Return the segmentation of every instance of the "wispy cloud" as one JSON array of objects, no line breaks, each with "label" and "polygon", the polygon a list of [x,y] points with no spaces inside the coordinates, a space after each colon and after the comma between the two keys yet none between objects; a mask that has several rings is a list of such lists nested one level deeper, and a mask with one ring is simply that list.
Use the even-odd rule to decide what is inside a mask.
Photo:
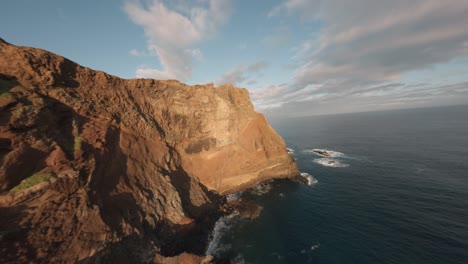
[{"label": "wispy cloud", "polygon": [[[295,49],[292,58],[296,66],[292,79],[287,88],[281,94],[273,93],[269,100],[262,98],[270,105],[286,104],[296,101],[314,101],[337,98],[337,96],[369,97],[390,98],[405,96],[405,92],[414,90],[404,84],[396,85],[406,73],[429,68],[435,65],[449,62],[456,58],[468,57],[468,1],[462,0],[422,0],[408,1],[404,0],[386,1],[365,0],[347,1],[337,0],[317,1],[301,0],[287,0],[271,10],[268,16],[272,18],[280,16],[299,16],[303,22],[319,20],[323,26],[318,37],[307,39]],[[420,89],[428,89],[434,86],[427,86]]]},{"label": "wispy cloud", "polygon": [[[143,77],[161,79],[178,79],[184,81],[190,80],[192,74],[192,58],[201,59],[203,58],[201,51],[194,46],[212,36],[217,32],[219,28],[225,24],[231,15],[231,6],[228,0],[183,1],[180,0],[171,2],[170,4],[160,0],[144,1],[134,0],[136,1],[127,1],[124,6],[125,11],[134,23],[143,27],[147,39],[148,47],[148,51],[157,55],[162,69],[142,68],[137,69],[136,73],[137,77]],[[136,55],[139,52],[132,52]]]},{"label": "wispy cloud", "polygon": [[154,51],[149,50],[145,51],[135,49],[131,49],[129,52],[129,53],[131,56],[140,57],[157,56]]},{"label": "wispy cloud", "polygon": [[215,83],[220,84],[226,84],[239,85],[246,82],[252,84],[255,80],[251,79],[258,76],[270,65],[266,61],[261,61],[248,65],[239,65],[222,75],[220,79]]}]

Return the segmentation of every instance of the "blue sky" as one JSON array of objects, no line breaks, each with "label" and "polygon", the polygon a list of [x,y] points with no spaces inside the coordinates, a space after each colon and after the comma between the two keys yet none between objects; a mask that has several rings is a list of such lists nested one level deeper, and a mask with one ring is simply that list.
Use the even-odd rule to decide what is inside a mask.
[{"label": "blue sky", "polygon": [[279,0],[275,1],[187,0],[57,1],[10,0],[2,2],[2,14],[0,18],[0,36],[12,44],[39,47],[62,55],[80,64],[125,78],[178,79],[189,84],[216,82],[217,86],[226,82],[248,89],[257,110],[273,115],[296,116],[459,104],[468,104],[468,0],[396,0],[392,1],[380,0]]}]

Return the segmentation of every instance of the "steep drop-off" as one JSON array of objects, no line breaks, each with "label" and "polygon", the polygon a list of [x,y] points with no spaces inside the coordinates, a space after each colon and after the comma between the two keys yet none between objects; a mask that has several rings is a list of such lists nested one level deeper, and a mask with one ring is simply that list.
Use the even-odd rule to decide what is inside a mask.
[{"label": "steep drop-off", "polygon": [[220,212],[219,208],[224,201],[222,195],[245,189],[270,178],[295,178],[298,174],[296,164],[287,152],[283,140],[268,124],[263,115],[255,112],[246,90],[227,85],[215,88],[212,84],[189,86],[176,81],[163,81],[148,79],[126,80],[84,67],[62,57],[40,49],[13,46],[0,39],[0,261],[22,263],[32,260],[39,262],[92,262],[99,261],[148,262],[178,255],[184,252],[203,254],[209,229]]}]

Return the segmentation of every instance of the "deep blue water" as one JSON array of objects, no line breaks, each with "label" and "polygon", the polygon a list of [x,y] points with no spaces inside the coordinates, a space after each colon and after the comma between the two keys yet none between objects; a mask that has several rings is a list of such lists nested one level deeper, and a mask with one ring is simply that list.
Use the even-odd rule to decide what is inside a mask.
[{"label": "deep blue water", "polygon": [[[244,193],[248,197],[255,199],[263,208],[261,216],[254,220],[243,220],[236,217],[222,220],[218,224],[210,253],[234,258],[239,263],[448,263],[468,263],[468,106],[448,107],[309,117],[269,121],[294,151],[300,170],[309,173],[319,182],[311,187],[288,181],[276,181],[270,184],[273,189],[261,196]],[[320,156],[305,151],[317,148],[338,151],[344,154],[333,159],[346,167],[329,167],[316,163]]]}]

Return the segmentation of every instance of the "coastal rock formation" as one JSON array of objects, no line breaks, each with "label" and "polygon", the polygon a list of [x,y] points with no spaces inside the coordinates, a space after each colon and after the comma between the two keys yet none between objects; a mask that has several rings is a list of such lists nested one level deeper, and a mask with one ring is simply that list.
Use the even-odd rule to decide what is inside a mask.
[{"label": "coastal rock formation", "polygon": [[245,189],[271,178],[296,178],[299,174],[295,162],[287,152],[283,140],[268,124],[263,115],[255,112],[246,90],[227,85],[215,88],[213,84],[189,86],[173,80],[132,79],[126,80],[84,67],[58,55],[39,49],[11,45],[0,39],[0,259],[1,263],[54,262],[151,262],[157,259],[206,259],[202,256],[210,228],[221,212],[220,208],[224,201],[223,195]]}]

